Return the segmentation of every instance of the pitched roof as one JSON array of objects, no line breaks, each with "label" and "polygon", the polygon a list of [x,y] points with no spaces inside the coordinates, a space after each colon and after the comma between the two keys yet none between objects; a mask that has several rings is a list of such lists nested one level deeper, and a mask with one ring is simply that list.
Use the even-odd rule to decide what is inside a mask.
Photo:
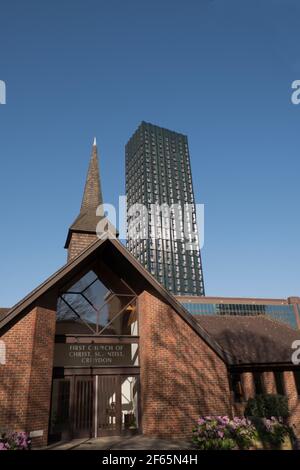
[{"label": "pitched roof", "polygon": [[7,313],[10,309],[8,308],[0,308],[0,315]]},{"label": "pitched roof", "polygon": [[104,218],[103,216],[96,216],[96,212],[87,211],[83,213],[80,213],[71,226],[70,229],[74,231],[87,232],[95,233],[98,222]]},{"label": "pitched roof", "polygon": [[97,256],[97,251],[100,249],[112,268],[120,275],[125,273],[127,283],[133,276],[134,290],[138,293],[143,292],[146,288],[160,297],[164,302],[168,303],[215,352],[224,362],[230,363],[232,359],[207,332],[203,329],[186,309],[177,301],[175,297],[166,290],[135,258],[118,239],[109,237],[106,232],[102,238],[95,242],[55,273],[2,316],[0,319],[0,329],[8,324],[27,309],[32,307],[38,300],[47,294],[52,290],[57,290],[64,286],[68,279],[73,277],[92,259]]},{"label": "pitched roof", "polygon": [[292,345],[293,341],[300,340],[300,331],[295,330],[284,324],[262,315],[256,316],[248,316],[216,315],[212,316],[200,315],[193,315],[195,319],[222,348],[233,357],[233,365],[250,364],[291,364],[291,357],[293,352]]}]

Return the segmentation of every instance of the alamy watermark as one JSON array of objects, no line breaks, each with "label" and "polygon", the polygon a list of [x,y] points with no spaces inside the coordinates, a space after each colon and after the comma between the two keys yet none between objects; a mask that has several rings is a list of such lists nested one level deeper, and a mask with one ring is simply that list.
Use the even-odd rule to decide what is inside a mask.
[{"label": "alamy watermark", "polygon": [[295,350],[292,355],[291,360],[294,365],[300,365],[300,340],[294,340],[292,344],[292,349]]},{"label": "alamy watermark", "polygon": [[291,85],[291,88],[294,90],[291,96],[291,100],[294,105],[296,105],[300,104],[300,80],[294,80]]},{"label": "alamy watermark", "polygon": [[2,105],[6,104],[6,85],[4,81],[0,80],[0,105]]},{"label": "alamy watermark", "polygon": [[119,196],[119,203],[118,212],[112,204],[104,204],[99,206],[96,211],[96,216],[100,217],[96,229],[97,236],[101,238],[106,231],[109,237],[116,237],[116,229],[120,238],[129,241],[145,240],[149,239],[154,240],[164,240],[167,242],[181,242],[186,250],[192,251],[202,249],[204,245],[204,204],[191,204],[187,203],[183,204],[174,203],[170,205],[165,203],[161,204],[155,203],[145,205],[137,203],[127,207],[127,196]]},{"label": "alamy watermark", "polygon": [[0,365],[5,365],[6,363],[6,346],[3,340],[0,340]]}]

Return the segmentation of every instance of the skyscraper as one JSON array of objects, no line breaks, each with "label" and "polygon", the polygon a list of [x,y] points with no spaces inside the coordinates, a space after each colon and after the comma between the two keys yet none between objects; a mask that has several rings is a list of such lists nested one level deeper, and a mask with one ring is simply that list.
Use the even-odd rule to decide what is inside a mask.
[{"label": "skyscraper", "polygon": [[[176,295],[204,295],[204,285],[196,219],[196,214],[187,136],[147,123],[143,121],[126,145],[126,183],[128,231],[127,236],[127,248],[156,278],[163,285],[171,292]],[[137,204],[143,205],[146,209],[141,211]],[[139,219],[139,225],[135,224],[135,218]],[[156,209],[158,204],[162,210]]]}]

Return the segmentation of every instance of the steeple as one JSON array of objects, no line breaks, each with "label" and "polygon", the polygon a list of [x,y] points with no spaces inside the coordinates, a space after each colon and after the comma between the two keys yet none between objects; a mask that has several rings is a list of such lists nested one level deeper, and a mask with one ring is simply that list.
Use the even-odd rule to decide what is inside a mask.
[{"label": "steeple", "polygon": [[[98,153],[96,141],[96,138],[94,138],[91,157],[84,191],[80,212],[81,215],[87,211],[95,211],[97,207],[103,204],[103,200],[100,179],[99,167],[98,158]],[[102,209],[102,215],[104,215]]]},{"label": "steeple", "polygon": [[97,239],[96,230],[97,225],[104,216],[103,207],[100,207],[100,213],[96,213],[96,209],[103,204],[103,199],[101,186],[96,138],[94,138],[89,166],[79,215],[72,224],[69,229],[65,247],[68,251],[68,260],[69,260],[76,256]]}]

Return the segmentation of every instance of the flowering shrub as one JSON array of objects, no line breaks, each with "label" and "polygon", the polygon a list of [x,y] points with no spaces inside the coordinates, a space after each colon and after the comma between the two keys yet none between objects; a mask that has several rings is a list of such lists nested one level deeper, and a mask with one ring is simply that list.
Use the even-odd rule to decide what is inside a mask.
[{"label": "flowering shrub", "polygon": [[279,395],[273,394],[263,394],[261,395],[256,395],[255,397],[248,399],[245,410],[245,416],[258,417],[270,418],[271,417],[280,417],[284,419],[288,418],[289,415],[288,400],[286,396]]},{"label": "flowering shrub", "polygon": [[257,430],[259,439],[264,446],[278,448],[282,445],[288,436],[292,442],[295,436],[292,428],[286,424],[289,413],[288,402],[286,396],[270,394],[262,394],[248,400],[245,410],[245,416],[247,416],[255,426]]},{"label": "flowering shrub", "polygon": [[236,448],[248,449],[252,444],[253,441],[257,436],[256,430],[252,423],[246,418],[240,418],[236,417],[230,420],[228,416],[217,416],[215,417],[208,416],[199,418],[196,428],[193,431],[193,441],[200,450],[228,450]]},{"label": "flowering shrub", "polygon": [[252,421],[255,425],[258,432],[258,435],[261,441],[266,444],[278,448],[282,444],[288,435],[293,441],[294,435],[292,428],[286,424],[284,424],[282,418],[277,418],[273,416],[270,418],[253,418]]},{"label": "flowering shrub", "polygon": [[0,451],[3,450],[29,450],[31,445],[31,441],[29,438],[28,434],[24,432],[16,432],[14,433],[9,433],[11,434],[4,433],[0,433]]}]

